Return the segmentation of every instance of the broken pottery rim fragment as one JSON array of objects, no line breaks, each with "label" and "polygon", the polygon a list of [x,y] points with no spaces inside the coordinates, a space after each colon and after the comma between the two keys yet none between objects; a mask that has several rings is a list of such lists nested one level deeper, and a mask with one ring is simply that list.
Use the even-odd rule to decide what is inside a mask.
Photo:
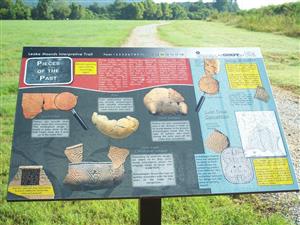
[{"label": "broken pottery rim fragment", "polygon": [[109,119],[107,115],[98,114],[97,112],[93,112],[91,119],[92,123],[94,124],[98,131],[99,131],[103,134],[111,138],[118,139],[123,139],[128,137],[137,131],[139,127],[139,120],[134,117],[129,116],[123,117],[117,120],[118,119]]}]

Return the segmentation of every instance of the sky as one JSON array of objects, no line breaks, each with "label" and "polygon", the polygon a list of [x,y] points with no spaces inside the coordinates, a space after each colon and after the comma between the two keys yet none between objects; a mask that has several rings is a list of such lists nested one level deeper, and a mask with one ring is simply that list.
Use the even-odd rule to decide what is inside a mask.
[{"label": "sky", "polygon": [[[244,9],[259,8],[263,6],[280,4],[291,2],[296,2],[300,0],[237,0],[240,9]],[[176,2],[185,2],[189,1],[192,2],[199,1],[197,0],[153,0],[156,2],[169,2],[167,3]],[[203,2],[210,2],[213,0],[203,0]]]}]

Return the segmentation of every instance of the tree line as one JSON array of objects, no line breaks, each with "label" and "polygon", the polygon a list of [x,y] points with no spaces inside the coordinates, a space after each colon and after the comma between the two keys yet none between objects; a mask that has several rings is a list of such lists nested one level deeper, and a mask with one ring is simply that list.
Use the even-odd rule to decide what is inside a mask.
[{"label": "tree line", "polygon": [[18,19],[55,20],[62,20],[69,19],[73,20],[82,19],[119,19],[142,20],[162,20],[191,19],[205,19],[220,12],[235,12],[239,10],[236,0],[217,0],[212,3],[203,3],[202,0],[193,3],[189,2],[181,3],[156,3],[152,0],[146,0],[139,2],[128,3],[121,0],[115,0],[113,4],[105,6],[94,3],[91,5],[85,7],[73,2],[70,5],[67,1],[61,0],[39,0],[37,5],[33,7],[28,6],[21,0],[0,0],[0,19]]}]

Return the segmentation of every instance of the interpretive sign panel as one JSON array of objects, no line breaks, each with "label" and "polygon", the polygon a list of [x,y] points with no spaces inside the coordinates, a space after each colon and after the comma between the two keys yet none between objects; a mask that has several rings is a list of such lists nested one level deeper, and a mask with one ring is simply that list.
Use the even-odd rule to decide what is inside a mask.
[{"label": "interpretive sign panel", "polygon": [[90,199],[158,197],[285,191],[297,191],[298,186],[287,144],[276,108],[260,50],[256,48],[120,48],[95,48],[25,47],[22,58],[17,102],[8,191],[8,201],[50,199]]}]

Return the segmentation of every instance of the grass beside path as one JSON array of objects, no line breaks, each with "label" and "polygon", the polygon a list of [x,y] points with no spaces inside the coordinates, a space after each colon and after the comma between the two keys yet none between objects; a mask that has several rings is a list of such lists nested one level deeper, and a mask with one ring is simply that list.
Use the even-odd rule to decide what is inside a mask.
[{"label": "grass beside path", "polygon": [[42,46],[79,47],[108,47],[119,46],[124,42],[131,32],[136,26],[149,23],[146,21],[120,21],[82,20],[77,20],[40,21],[32,20],[20,21],[16,20],[12,21],[0,21],[1,35],[1,70],[0,72],[3,77],[16,79],[19,75],[19,68],[22,51],[22,46]]},{"label": "grass beside path", "polygon": [[[137,210],[137,200],[94,201],[22,202],[6,203],[6,195],[11,147],[19,71],[22,50],[22,46],[118,46],[123,43],[135,26],[148,23],[147,21],[0,21],[1,29],[0,88],[0,156],[0,224],[20,224],[24,225],[29,224],[99,224],[103,225],[136,224],[138,219]],[[292,224],[281,215],[275,214],[268,216],[263,215],[253,209],[253,206],[247,204],[239,205],[227,196],[213,197],[175,198],[163,199],[163,224],[173,225],[186,224],[196,225],[207,224],[247,224],[282,225]]]},{"label": "grass beside path", "polygon": [[268,33],[248,31],[246,30],[224,25],[223,23],[199,21],[174,21],[172,23],[159,27],[159,35],[162,40],[167,41],[176,46],[201,47],[260,47],[264,56],[268,74],[273,85],[279,86],[292,91],[295,93],[300,94],[300,43],[299,39]]},{"label": "grass beside path", "polygon": [[[11,225],[20,224],[24,225],[29,224],[40,224],[44,225],[61,224],[82,224],[105,225],[129,225],[138,224],[138,207],[137,200],[107,200],[95,201],[53,202],[34,202],[12,203],[1,203],[0,208],[0,224]],[[278,214],[274,214],[271,216],[264,216],[254,211],[252,207],[246,204],[240,205],[235,203],[228,197],[218,197],[178,198],[163,199],[162,211],[162,224],[167,225],[221,225],[246,225],[289,225],[291,223]]]}]

